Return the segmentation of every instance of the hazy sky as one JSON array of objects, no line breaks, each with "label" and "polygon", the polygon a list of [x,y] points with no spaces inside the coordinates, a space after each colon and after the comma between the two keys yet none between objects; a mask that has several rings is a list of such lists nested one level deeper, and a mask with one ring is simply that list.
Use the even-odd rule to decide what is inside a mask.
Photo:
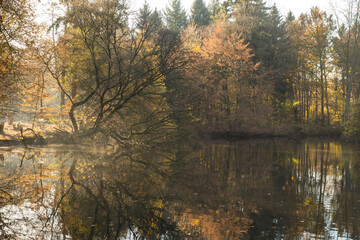
[{"label": "hazy sky", "polygon": [[[275,3],[280,11],[284,16],[291,10],[297,18],[301,13],[309,12],[310,8],[315,6],[319,6],[321,10],[326,10],[329,14],[333,13],[330,7],[330,1],[336,2],[340,5],[342,1],[338,0],[265,0],[268,6],[271,6]],[[50,25],[51,19],[51,12],[53,8],[51,5],[51,2],[58,2],[58,0],[33,0],[37,8],[37,14],[38,16],[37,21],[45,25]],[[160,10],[164,9],[168,4],[169,0],[146,0],[151,6],[152,8],[156,8]],[[132,10],[136,10],[143,6],[145,0],[127,0]],[[181,0],[184,7],[187,9],[188,13],[194,0]],[[63,13],[64,9],[60,7],[62,5],[57,5],[58,10],[55,10],[55,14],[59,16]],[[208,4],[211,0],[203,0]],[[136,16],[133,14],[131,18]]]},{"label": "hazy sky", "polygon": [[[329,11],[330,9],[329,4],[329,0],[267,0],[267,5],[271,5],[275,3],[283,15],[286,15],[289,10],[290,10],[297,16],[304,12],[308,12],[312,6],[318,6],[322,9]],[[159,9],[163,9],[168,3],[168,0],[146,0],[150,5]],[[143,5],[144,0],[133,0],[129,1],[132,9],[137,9]],[[183,6],[188,10],[189,10],[194,0],[182,0]],[[209,2],[209,0],[204,1]]]}]

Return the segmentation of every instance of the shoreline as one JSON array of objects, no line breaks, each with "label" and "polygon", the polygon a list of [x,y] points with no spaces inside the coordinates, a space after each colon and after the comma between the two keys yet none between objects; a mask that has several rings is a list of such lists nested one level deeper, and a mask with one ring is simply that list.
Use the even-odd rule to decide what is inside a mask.
[{"label": "shoreline", "polygon": [[[258,133],[250,132],[199,132],[198,137],[206,141],[208,140],[212,140],[216,141],[221,140],[231,141],[262,140],[277,140],[281,139],[292,140],[317,139],[332,139],[337,140],[343,142],[357,142],[352,140],[346,139],[342,136],[342,133],[308,133],[304,132],[292,133],[282,133],[256,132]],[[69,145],[69,141],[63,141],[60,139],[54,138],[53,136],[49,135],[45,138],[40,135],[33,137],[16,138],[16,136],[2,135],[7,137],[7,139],[2,139],[0,134],[0,147],[23,146],[46,146],[54,143],[64,145]]]}]

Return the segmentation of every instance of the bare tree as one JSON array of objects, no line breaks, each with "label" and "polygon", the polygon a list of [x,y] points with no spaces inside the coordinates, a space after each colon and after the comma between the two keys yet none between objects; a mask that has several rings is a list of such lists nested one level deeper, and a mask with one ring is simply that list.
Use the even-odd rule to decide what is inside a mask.
[{"label": "bare tree", "polygon": [[345,85],[345,105],[344,116],[343,121],[346,122],[348,118],[350,106],[350,102],[353,89],[353,85],[355,80],[355,77],[358,72],[359,58],[359,52],[360,34],[359,30],[360,24],[360,0],[343,0],[342,6],[346,7],[340,10],[339,14],[335,11],[336,23],[337,21],[338,35],[334,39],[334,47],[336,55],[338,59],[338,64],[342,71],[343,80]]}]

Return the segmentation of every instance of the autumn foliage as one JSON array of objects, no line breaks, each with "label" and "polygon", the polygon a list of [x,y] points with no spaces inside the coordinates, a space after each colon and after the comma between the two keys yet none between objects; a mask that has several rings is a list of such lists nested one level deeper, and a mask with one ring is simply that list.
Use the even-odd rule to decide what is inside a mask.
[{"label": "autumn foliage", "polygon": [[333,16],[316,7],[296,18],[291,12],[285,19],[279,12],[276,6],[268,7],[263,0],[215,1],[207,8],[203,1],[195,1],[191,11],[191,16],[187,16],[179,0],[170,1],[163,17],[147,3],[136,13],[134,22],[126,1],[77,0],[60,2],[64,12],[58,16],[52,13],[51,38],[34,23],[34,11],[26,0],[0,1],[1,10],[0,47],[0,93],[2,117],[13,114],[24,114],[34,121],[38,118],[53,122],[74,141],[78,137],[93,137],[100,134],[117,142],[130,141],[136,142],[144,136],[157,131],[156,138],[167,135],[172,131],[182,132],[183,127],[210,133],[241,135],[245,133],[296,134],[301,134],[308,129],[335,129],[337,133],[343,131],[353,118],[352,113],[360,94],[359,70],[360,16],[359,0],[351,0],[347,10]]},{"label": "autumn foliage", "polygon": [[[239,34],[229,32],[227,24],[223,22],[219,22],[207,28],[201,33],[197,33],[196,30],[189,28],[188,31],[193,31],[192,34],[202,34],[201,41],[194,41],[187,47],[191,48],[191,62],[185,72],[185,78],[188,84],[185,89],[190,88],[189,99],[189,108],[193,110],[194,117],[199,120],[199,124],[223,131],[238,131],[245,127],[252,127],[266,123],[266,115],[272,112],[265,100],[271,92],[271,83],[268,83],[259,75],[258,70],[260,63],[254,63],[252,51]],[[190,98],[195,96],[195,101]],[[268,88],[263,88],[266,84]]]}]

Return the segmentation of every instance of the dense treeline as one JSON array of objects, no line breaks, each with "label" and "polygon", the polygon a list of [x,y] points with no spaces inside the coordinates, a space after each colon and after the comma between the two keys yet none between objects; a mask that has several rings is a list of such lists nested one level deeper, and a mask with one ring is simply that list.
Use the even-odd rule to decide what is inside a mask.
[{"label": "dense treeline", "polygon": [[[52,37],[47,39],[39,27],[32,25],[32,9],[24,0],[1,1],[1,41],[0,96],[4,105],[2,113],[9,115],[10,102],[18,104],[20,98],[26,106],[25,110],[33,114],[34,118],[52,118],[67,131],[79,136],[106,135],[119,142],[126,140],[139,141],[153,141],[183,127],[200,130],[207,133],[230,134],[299,134],[314,131],[319,134],[344,132],[347,137],[355,137],[360,130],[358,107],[358,99],[360,94],[359,61],[360,28],[359,24],[360,0],[345,0],[339,3],[343,11],[328,13],[316,7],[296,18],[291,12],[284,18],[275,6],[268,7],[263,0],[213,1],[207,6],[203,0],[195,0],[188,15],[179,0],[171,0],[163,11],[152,9],[147,2],[135,14],[131,12],[125,0],[60,1],[66,11],[59,17],[52,16]],[[54,88],[52,83],[56,83],[61,94],[58,111],[50,107]],[[15,7],[21,7],[21,14],[15,14]],[[28,80],[32,73],[35,80]],[[26,97],[22,94],[26,88]]]}]

